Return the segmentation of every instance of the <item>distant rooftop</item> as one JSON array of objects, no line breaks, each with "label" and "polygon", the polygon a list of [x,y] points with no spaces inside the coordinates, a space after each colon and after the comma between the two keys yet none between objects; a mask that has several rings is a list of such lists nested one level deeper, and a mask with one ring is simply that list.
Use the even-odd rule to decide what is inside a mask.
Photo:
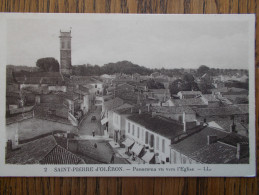
[{"label": "distant rooftop", "polygon": [[156,107],[151,107],[151,110],[158,113],[162,113],[175,114],[182,114],[184,112],[187,114],[195,114],[195,113],[190,107],[186,106],[174,106],[168,107],[154,106]]}]

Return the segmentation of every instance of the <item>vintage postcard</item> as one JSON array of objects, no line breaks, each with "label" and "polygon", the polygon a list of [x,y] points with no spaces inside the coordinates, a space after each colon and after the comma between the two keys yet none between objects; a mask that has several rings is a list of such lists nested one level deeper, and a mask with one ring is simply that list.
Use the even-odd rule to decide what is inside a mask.
[{"label": "vintage postcard", "polygon": [[0,122],[0,176],[152,176],[163,177],[186,176],[256,176],[255,139],[255,15],[182,15],[92,14],[22,14],[0,13],[0,57],[1,63],[0,80],[1,95],[0,102],[1,109]]}]

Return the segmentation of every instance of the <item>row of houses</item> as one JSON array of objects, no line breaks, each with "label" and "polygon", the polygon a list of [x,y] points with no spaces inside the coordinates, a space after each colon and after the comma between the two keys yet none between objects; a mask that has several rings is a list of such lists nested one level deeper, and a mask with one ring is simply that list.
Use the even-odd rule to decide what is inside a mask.
[{"label": "row of houses", "polygon": [[65,119],[74,125],[78,125],[78,120],[90,110],[95,103],[96,97],[101,96],[103,92],[103,85],[102,81],[98,80],[98,77],[82,77],[74,76],[66,77],[58,72],[15,72],[10,76],[14,76],[8,84],[12,87],[7,87],[6,98],[7,117],[16,110],[30,106],[34,106],[36,116],[43,118],[55,116],[57,118]]},{"label": "row of houses", "polygon": [[[157,96],[152,98],[146,91],[139,93],[133,85],[126,83],[117,86],[114,90],[121,94],[127,94],[127,98],[122,95],[113,94],[110,99],[104,102],[102,106],[102,122],[110,136],[114,138],[114,141],[121,144],[121,147],[125,147],[125,151],[135,160],[139,163],[214,163],[218,164],[223,163],[247,163],[249,158],[248,126],[249,120],[248,104],[237,104],[230,101],[226,102],[225,94],[215,91],[210,94],[203,94],[199,91],[182,91],[177,94],[178,99],[167,97],[164,92],[165,99],[161,99]],[[133,97],[133,93],[137,94],[138,101],[132,103],[128,99]],[[236,90],[231,88],[226,91],[229,92]],[[240,93],[247,93],[243,89]],[[149,102],[153,99],[153,103]]]}]

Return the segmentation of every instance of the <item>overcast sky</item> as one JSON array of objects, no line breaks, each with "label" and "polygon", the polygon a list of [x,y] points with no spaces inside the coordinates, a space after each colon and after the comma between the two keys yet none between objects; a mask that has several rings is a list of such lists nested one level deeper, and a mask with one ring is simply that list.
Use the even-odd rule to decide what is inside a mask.
[{"label": "overcast sky", "polygon": [[112,62],[127,60],[137,64],[151,68],[198,68],[201,64],[216,68],[248,68],[249,44],[249,40],[248,23],[244,21],[236,21],[224,19],[219,20],[215,19],[207,20],[194,20],[190,17],[184,20],[175,19],[173,16],[159,17],[154,16],[148,17],[139,15],[134,17],[118,15],[114,16],[101,15],[96,16],[92,15],[82,18],[77,17],[73,19],[66,17],[53,18],[48,17],[29,19],[31,18],[19,18],[8,19],[7,28],[7,64],[20,65],[35,66],[37,59],[45,57],[54,57],[59,61],[60,56],[59,49],[59,35],[60,29],[67,30],[72,26],[72,65],[89,64],[87,63],[101,65]]}]

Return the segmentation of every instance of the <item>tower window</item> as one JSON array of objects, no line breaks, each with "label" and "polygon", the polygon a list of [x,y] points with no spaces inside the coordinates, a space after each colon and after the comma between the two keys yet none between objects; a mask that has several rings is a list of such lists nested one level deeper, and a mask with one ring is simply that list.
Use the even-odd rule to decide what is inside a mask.
[{"label": "tower window", "polygon": [[62,43],[62,47],[61,45],[62,49],[65,47],[65,43],[63,41]]}]

